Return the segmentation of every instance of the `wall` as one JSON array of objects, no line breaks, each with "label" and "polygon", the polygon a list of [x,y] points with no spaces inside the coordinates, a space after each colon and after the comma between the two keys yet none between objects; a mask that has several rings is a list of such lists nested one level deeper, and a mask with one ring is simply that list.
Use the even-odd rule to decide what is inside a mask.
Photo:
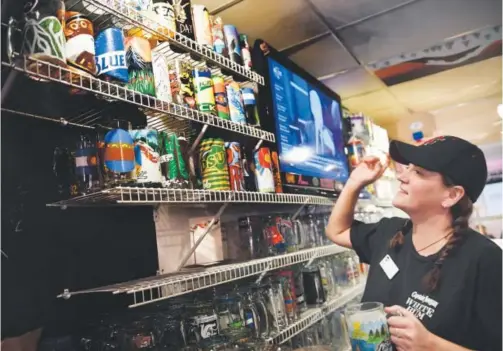
[{"label": "wall", "polygon": [[390,139],[394,139],[403,141],[411,143],[413,142],[412,136],[412,132],[410,128],[410,125],[415,122],[419,122],[423,124],[422,130],[425,137],[430,137],[435,136],[436,125],[436,121],[434,116],[430,114],[426,113],[419,113],[417,112],[410,115],[405,116],[400,119],[396,122],[391,123],[383,125],[382,127],[388,130],[388,134]]},{"label": "wall", "polygon": [[[96,318],[97,313],[124,309],[131,296],[115,296],[108,294],[78,295],[66,300],[56,298],[66,287],[72,291],[91,288],[155,275],[157,267],[157,254],[152,207],[113,207],[71,208],[63,210],[45,205],[63,199],[61,183],[53,172],[53,155],[56,147],[74,149],[81,133],[90,131],[40,120],[2,112],[1,135],[2,156],[1,160],[2,174],[1,181],[2,249],[8,257],[2,256],[1,272],[2,288],[2,338],[19,335],[43,325],[45,335],[64,335],[79,328],[79,324],[89,318]],[[56,115],[65,116],[64,103],[74,101],[68,98],[66,90],[50,84],[34,83],[21,75],[7,100],[2,107],[11,108],[19,106],[32,109],[41,115]]]}]

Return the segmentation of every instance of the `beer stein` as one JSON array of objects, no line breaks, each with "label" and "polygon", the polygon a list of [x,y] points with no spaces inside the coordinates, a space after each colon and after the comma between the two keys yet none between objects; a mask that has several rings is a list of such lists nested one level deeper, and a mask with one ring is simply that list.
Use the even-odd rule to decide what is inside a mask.
[{"label": "beer stein", "polygon": [[255,326],[258,332],[260,338],[266,338],[270,335],[271,329],[271,325],[272,321],[269,314],[266,301],[264,298],[263,291],[264,291],[263,287],[257,286],[252,288],[252,300],[254,305],[255,305],[258,316],[259,324]]},{"label": "beer stein", "polygon": [[196,300],[192,303],[190,303],[186,306],[188,315],[186,316],[184,329],[187,334],[186,338],[187,344],[202,347],[210,347],[216,343],[218,343],[220,333],[218,320],[218,316],[211,302],[207,301],[200,301]]},{"label": "beer stein", "polygon": [[277,217],[277,224],[280,232],[283,236],[286,246],[286,250],[288,253],[298,251],[299,247],[299,243],[298,238],[294,230],[294,226],[290,216],[285,215],[283,216]]},{"label": "beer stein", "polygon": [[310,247],[308,240],[308,237],[305,228],[304,224],[299,220],[298,219],[292,221],[294,236],[295,236],[295,240],[297,243],[297,248],[300,250]]},{"label": "beer stein", "polygon": [[272,327],[273,325],[277,333],[282,330],[288,326],[288,323],[284,301],[284,298],[281,285],[276,282],[270,281],[267,286],[263,291],[263,295],[265,299],[268,311],[269,319]]},{"label": "beer stein", "polygon": [[308,306],[320,306],[326,301],[326,297],[322,282],[322,279],[319,267],[305,267],[303,270],[303,280],[305,300]]},{"label": "beer stein", "polygon": [[241,317],[244,316],[244,311],[242,307],[241,299],[234,293],[232,292],[216,298],[216,311],[218,316],[219,334],[226,336],[232,341],[236,341],[246,339],[249,331],[245,326],[245,320]]}]

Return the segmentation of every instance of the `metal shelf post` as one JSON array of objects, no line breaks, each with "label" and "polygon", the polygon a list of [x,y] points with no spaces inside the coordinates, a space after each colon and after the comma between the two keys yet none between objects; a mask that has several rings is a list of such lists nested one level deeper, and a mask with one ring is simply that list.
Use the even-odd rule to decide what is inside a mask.
[{"label": "metal shelf post", "polygon": [[[180,263],[176,271],[181,271],[187,262],[198,247],[213,227],[219,220],[221,216],[229,204],[230,203],[226,201],[220,208],[205,229],[202,234],[194,244],[190,250],[185,254]],[[232,199],[233,196],[232,193],[229,197],[229,201]]]}]

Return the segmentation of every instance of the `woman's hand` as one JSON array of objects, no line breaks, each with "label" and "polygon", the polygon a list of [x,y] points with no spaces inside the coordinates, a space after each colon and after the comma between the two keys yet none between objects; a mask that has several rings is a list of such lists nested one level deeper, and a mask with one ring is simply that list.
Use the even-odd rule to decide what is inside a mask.
[{"label": "woman's hand", "polygon": [[389,164],[389,156],[384,164],[381,163],[379,158],[374,156],[366,156],[360,163],[351,173],[348,182],[355,185],[357,187],[362,188],[374,182],[382,176],[384,172],[387,168]]},{"label": "woman's hand", "polygon": [[388,319],[388,323],[392,341],[396,346],[398,351],[413,351],[432,350],[431,345],[432,335],[413,314],[413,313],[400,306],[386,307],[384,312],[394,315]]}]

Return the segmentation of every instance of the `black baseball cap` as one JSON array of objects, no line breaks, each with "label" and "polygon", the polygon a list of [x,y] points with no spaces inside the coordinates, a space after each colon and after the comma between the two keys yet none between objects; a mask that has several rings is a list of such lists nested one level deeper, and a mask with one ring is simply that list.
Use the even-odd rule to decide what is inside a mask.
[{"label": "black baseball cap", "polygon": [[440,136],[428,140],[418,146],[413,145],[398,141],[391,141],[389,150],[391,158],[396,162],[407,165],[412,164],[423,168],[430,171],[437,172],[447,177],[456,184],[463,187],[467,196],[474,202],[478,199],[484,188],[488,177],[487,165],[485,157],[481,149],[475,145],[463,139],[452,136]]}]

